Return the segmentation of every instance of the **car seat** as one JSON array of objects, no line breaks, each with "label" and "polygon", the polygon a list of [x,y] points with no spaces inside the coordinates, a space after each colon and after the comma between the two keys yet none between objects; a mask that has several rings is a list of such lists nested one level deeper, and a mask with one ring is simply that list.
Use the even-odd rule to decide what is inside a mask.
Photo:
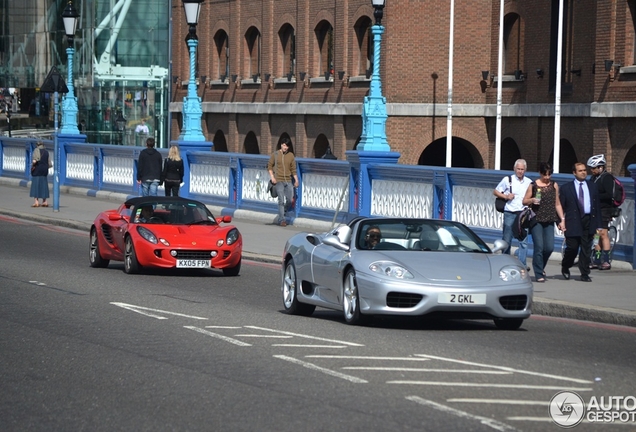
[{"label": "car seat", "polygon": [[413,248],[421,250],[434,251],[438,250],[440,242],[437,234],[432,228],[427,226],[423,226],[419,241],[415,243]]}]

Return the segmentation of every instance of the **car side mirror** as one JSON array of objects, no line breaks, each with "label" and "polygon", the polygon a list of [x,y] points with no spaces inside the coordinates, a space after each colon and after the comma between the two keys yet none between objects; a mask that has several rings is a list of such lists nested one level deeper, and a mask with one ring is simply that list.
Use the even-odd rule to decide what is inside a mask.
[{"label": "car side mirror", "polygon": [[123,218],[120,214],[116,213],[109,213],[108,217],[110,221],[115,221],[122,220]]},{"label": "car side mirror", "polygon": [[232,217],[228,215],[224,215],[226,216],[218,217],[216,219],[217,223],[229,223],[232,221]]},{"label": "car side mirror", "polygon": [[325,236],[322,241],[324,245],[325,244],[331,246],[343,251],[347,251],[347,253],[350,249],[349,245],[344,244],[340,242],[340,240],[337,236],[333,235],[329,235]]},{"label": "car side mirror", "polygon": [[493,254],[494,253],[501,251],[502,251],[508,248],[508,243],[502,239],[498,239],[494,241],[494,246],[492,250]]}]

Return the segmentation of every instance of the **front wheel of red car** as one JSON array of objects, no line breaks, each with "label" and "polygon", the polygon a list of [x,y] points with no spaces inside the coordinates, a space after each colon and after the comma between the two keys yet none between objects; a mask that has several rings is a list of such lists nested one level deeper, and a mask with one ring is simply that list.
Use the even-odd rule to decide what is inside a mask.
[{"label": "front wheel of red car", "polygon": [[109,260],[103,259],[100,254],[98,236],[96,228],[93,227],[91,230],[90,235],[89,258],[90,266],[94,268],[106,268],[109,264]]},{"label": "front wheel of red car", "polygon": [[223,271],[224,276],[238,276],[241,268],[241,264],[242,258],[241,258],[236,266],[222,269]]},{"label": "front wheel of red car", "polygon": [[135,251],[133,242],[131,237],[128,237],[125,242],[124,263],[124,269],[125,273],[130,274],[134,274],[139,273],[141,267],[138,262]]}]

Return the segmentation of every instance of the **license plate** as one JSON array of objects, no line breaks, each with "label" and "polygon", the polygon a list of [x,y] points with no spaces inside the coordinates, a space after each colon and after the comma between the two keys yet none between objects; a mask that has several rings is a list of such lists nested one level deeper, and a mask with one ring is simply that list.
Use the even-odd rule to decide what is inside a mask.
[{"label": "license plate", "polygon": [[438,304],[469,305],[482,305],[486,304],[486,294],[471,294],[449,293],[439,293],[438,296]]},{"label": "license plate", "polygon": [[178,258],[176,267],[179,268],[210,268],[211,264],[210,260],[193,260],[183,259],[179,259]]}]

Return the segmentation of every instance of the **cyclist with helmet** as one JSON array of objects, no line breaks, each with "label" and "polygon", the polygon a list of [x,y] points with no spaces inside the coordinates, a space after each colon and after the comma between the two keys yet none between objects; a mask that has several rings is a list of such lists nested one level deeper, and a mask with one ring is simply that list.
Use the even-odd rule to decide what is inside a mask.
[{"label": "cyclist with helmet", "polygon": [[613,200],[612,194],[614,182],[613,176],[606,171],[606,161],[603,153],[590,157],[587,162],[587,166],[591,169],[592,176],[591,180],[596,186],[600,199],[601,217],[601,224],[598,230],[599,238],[599,244],[601,249],[600,258],[594,255],[589,268],[598,268],[601,270],[608,270],[612,268],[609,260],[610,240],[608,234],[608,230],[609,224],[612,220]]}]

